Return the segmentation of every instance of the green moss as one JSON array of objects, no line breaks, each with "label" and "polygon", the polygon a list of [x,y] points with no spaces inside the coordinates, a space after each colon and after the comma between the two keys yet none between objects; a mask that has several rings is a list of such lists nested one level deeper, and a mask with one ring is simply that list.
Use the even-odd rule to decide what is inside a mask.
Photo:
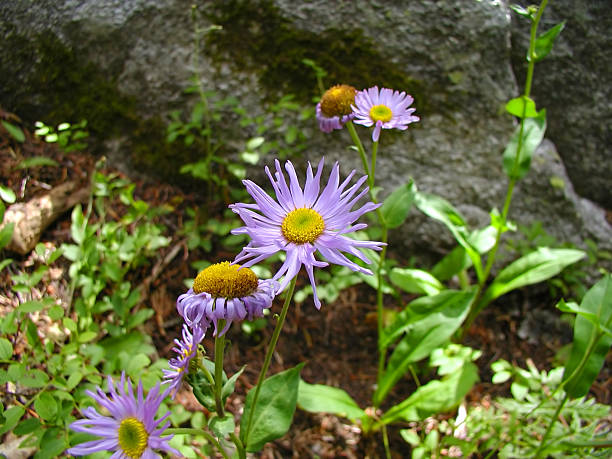
[{"label": "green moss", "polygon": [[[5,34],[7,49],[13,50],[0,65],[0,74],[7,76],[7,84],[0,89],[0,97],[6,108],[32,124],[38,119],[54,126],[65,121],[74,123],[86,118],[91,136],[96,141],[95,145],[102,145],[101,141],[122,136],[128,139],[121,149],[130,152],[130,160],[134,168],[175,183],[186,181],[178,171],[180,164],[196,160],[198,153],[195,149],[186,149],[179,144],[168,144],[165,140],[165,125],[159,114],[145,120],[137,114],[135,98],[124,95],[117,88],[117,75],[84,60],[49,32],[37,35],[34,39],[13,32]],[[36,63],[26,67],[24,63]]]},{"label": "green moss", "polygon": [[270,0],[251,1],[245,0],[217,0],[208,5],[204,14],[212,23],[222,26],[222,30],[209,35],[207,42],[207,51],[214,62],[228,62],[237,69],[258,74],[261,89],[265,90],[271,100],[280,94],[293,93],[302,102],[308,105],[318,93],[315,75],[301,61],[306,58],[311,59],[328,72],[326,82],[330,85],[341,83],[351,84],[359,89],[376,85],[407,91],[414,96],[419,113],[426,111],[423,83],[407,75],[377,51],[370,40],[359,30],[327,30],[322,34],[301,30],[296,30],[287,19],[283,18],[278,9]]}]

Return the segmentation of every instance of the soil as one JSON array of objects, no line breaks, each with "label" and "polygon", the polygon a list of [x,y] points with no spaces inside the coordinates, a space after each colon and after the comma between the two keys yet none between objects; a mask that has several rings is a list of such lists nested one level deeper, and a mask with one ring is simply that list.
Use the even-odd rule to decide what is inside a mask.
[{"label": "soil", "polygon": [[[346,390],[361,407],[369,407],[376,378],[377,350],[375,291],[363,284],[343,290],[335,303],[323,305],[317,312],[310,297],[302,304],[292,304],[268,376],[306,361],[301,376],[305,381],[335,386]],[[464,343],[484,352],[478,361],[481,380],[468,395],[467,403],[480,404],[499,396],[508,396],[508,384],[491,384],[490,363],[502,358],[524,367],[530,358],[540,370],[553,368],[556,352],[572,339],[571,328],[561,320],[546,287],[513,292],[483,311],[467,334]],[[180,247],[155,279],[150,278],[150,267],[132,273],[132,284],[149,283],[147,302],[157,313],[144,327],[153,338],[161,359],[172,357],[173,338],[178,338],[181,324],[175,310],[175,298],[186,291],[182,279],[196,276],[189,264],[204,257],[203,253],[188,250],[184,240],[177,234],[185,219],[185,210],[202,202],[196,195],[166,184],[137,181],[134,196],[156,206],[172,202],[175,211],[162,217],[162,221],[174,235],[173,242],[159,253],[158,263],[176,247]],[[86,187],[97,159],[86,153],[62,153],[55,145],[45,143],[27,131],[25,143],[16,142],[0,125],[0,175],[2,183],[15,191],[18,201],[25,201],[69,179],[78,180]],[[385,457],[380,436],[364,437],[359,428],[345,419],[326,414],[312,414],[297,409],[289,434],[265,447],[260,458],[336,458]],[[230,397],[228,408],[238,416],[246,393],[255,383],[274,325],[274,319],[269,319],[263,329],[247,336],[235,324],[228,333],[229,342],[225,361],[227,374],[232,374],[246,363],[247,367],[237,383],[235,396]],[[41,240],[56,247],[70,239],[70,210],[44,231]],[[612,371],[609,359],[590,392],[602,403],[611,404]],[[406,425],[389,429],[391,451],[394,458],[410,457],[410,449],[398,433]],[[58,167],[40,167],[22,170],[16,168],[22,158],[45,156],[58,161]],[[10,268],[0,273],[1,315],[10,307]],[[407,376],[395,388],[390,397],[390,403],[406,399],[417,386]],[[64,291],[69,278],[65,268],[47,286],[47,295]],[[189,389],[182,389],[176,400],[190,410],[201,409]],[[15,272],[32,264],[32,255],[21,257],[10,254],[16,263]],[[212,262],[235,256],[220,249],[207,259]],[[17,117],[0,110],[0,118],[19,124]],[[209,354],[213,355],[213,341],[207,337],[204,344]],[[210,207],[220,212],[226,207],[223,202]],[[299,278],[298,288],[308,283],[304,276]],[[281,305],[278,300],[272,311],[279,312]],[[424,378],[430,377],[424,369]]]}]

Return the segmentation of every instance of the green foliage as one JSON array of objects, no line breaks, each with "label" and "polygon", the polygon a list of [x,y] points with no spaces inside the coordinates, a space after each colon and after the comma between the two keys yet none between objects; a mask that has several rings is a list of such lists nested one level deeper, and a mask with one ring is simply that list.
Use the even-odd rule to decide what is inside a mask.
[{"label": "green foliage", "polygon": [[25,135],[21,129],[17,126],[5,120],[0,121],[2,125],[13,138],[18,142],[23,143],[25,140]]},{"label": "green foliage", "polygon": [[[455,428],[461,427],[465,433],[465,437],[457,438],[450,435],[444,438],[441,447],[458,446],[464,456],[490,454],[495,454],[501,458],[534,457],[538,454],[542,457],[606,457],[610,454],[609,439],[609,426],[606,427],[603,420],[609,414],[609,407],[597,403],[592,399],[587,400],[581,398],[566,402],[559,414],[565,422],[556,422],[552,427],[549,440],[542,446],[542,438],[551,423],[551,418],[564,397],[564,393],[557,389],[562,380],[563,368],[556,368],[548,372],[540,371],[528,360],[528,370],[511,365],[504,361],[498,361],[491,366],[494,371],[493,383],[501,383],[512,378],[512,390],[513,398],[498,398],[490,406],[478,405],[470,408],[463,423]],[[608,447],[601,448],[601,443],[606,443],[607,438]]]},{"label": "green foliage", "polygon": [[569,359],[566,364],[563,378],[564,388],[569,395],[574,398],[585,396],[602,367],[612,343],[612,276],[608,274],[589,290],[579,306],[575,304],[567,304],[562,301],[558,306],[562,311],[575,313],[577,315],[574,325],[574,338]]},{"label": "green foliage", "polygon": [[[253,408],[254,391],[252,390],[247,394],[241,426],[241,439],[244,443],[247,451],[252,452],[260,451],[264,444],[275,439],[282,437],[289,429],[296,406],[300,379],[300,371],[304,364],[300,364],[293,368],[274,375],[266,379],[261,386],[258,403]],[[246,424],[250,412],[254,408],[253,421],[250,430]]]},{"label": "green foliage", "polygon": [[381,208],[381,212],[386,225],[390,229],[398,227],[405,221],[412,206],[416,191],[416,187],[413,181],[411,180],[405,185],[401,186],[392,192],[385,200]]},{"label": "green foliage", "polygon": [[[93,178],[91,199],[84,214],[79,204],[72,212],[71,234],[75,243],[54,250],[39,242],[34,251],[36,263],[29,272],[15,273],[11,278],[11,290],[21,299],[20,304],[0,321],[0,384],[11,383],[26,405],[15,404],[8,407],[0,424],[0,431],[12,430],[28,444],[37,448],[36,457],[55,457],[67,448],[70,436],[66,434],[76,408],[90,403],[84,391],[102,383],[101,373],[114,374],[124,371],[134,379],[142,378],[147,389],[159,380],[160,364],[151,364],[151,338],[137,329],[154,312],[149,309],[137,309],[139,293],[129,280],[131,271],[146,264],[159,248],[168,244],[164,227],[154,222],[155,218],[167,210],[153,208],[132,196],[134,186],[114,175],[105,175],[96,171]],[[72,281],[68,297],[74,304],[68,304],[60,299],[41,295],[41,283],[47,282],[51,268],[56,268],[62,255],[70,261],[69,273]],[[120,221],[105,221],[111,204],[121,216]],[[41,314],[51,321],[45,325],[51,332],[39,330]],[[12,359],[16,342],[20,347],[18,359]],[[26,415],[30,405],[37,417]]]},{"label": "green foliage", "polygon": [[546,112],[544,109],[539,112],[537,116],[526,118],[521,120],[521,124],[517,127],[510,140],[504,152],[503,159],[504,170],[508,177],[513,180],[520,180],[526,175],[530,168],[531,160],[533,154],[543,139],[546,128]]},{"label": "green foliage", "polygon": [[61,150],[67,153],[76,150],[82,150],[87,147],[85,140],[89,137],[89,133],[87,129],[87,121],[83,120],[75,124],[65,122],[61,123],[55,128],[46,125],[40,121],[35,122],[35,135],[42,138],[49,143],[56,143],[60,146]]},{"label": "green foliage", "polygon": [[334,387],[318,384],[309,384],[300,379],[297,404],[301,409],[311,412],[323,412],[332,413],[349,419],[353,422],[367,415],[348,394],[344,390]]}]

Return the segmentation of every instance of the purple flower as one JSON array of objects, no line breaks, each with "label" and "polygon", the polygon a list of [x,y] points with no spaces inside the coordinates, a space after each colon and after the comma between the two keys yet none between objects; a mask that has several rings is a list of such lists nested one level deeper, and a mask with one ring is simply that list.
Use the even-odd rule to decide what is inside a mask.
[{"label": "purple flower", "polygon": [[354,115],[351,106],[354,103],[356,91],[354,87],[342,84],[334,86],[327,90],[323,95],[320,102],[316,105],[316,116],[321,132],[329,133],[336,129],[338,130],[342,129],[345,123],[354,118]]},{"label": "purple flower", "polygon": [[189,364],[194,356],[197,355],[197,349],[199,344],[203,339],[206,331],[196,324],[193,329],[193,334],[191,333],[187,324],[183,324],[182,336],[182,340],[175,339],[174,341],[177,346],[172,350],[177,353],[177,357],[169,359],[170,370],[163,369],[164,379],[164,383],[168,383],[172,398],[174,399],[180,387],[184,376],[189,373]]},{"label": "purple flower", "polygon": [[236,263],[245,261],[244,266],[250,266],[281,251],[286,252],[286,260],[273,278],[278,279],[284,275],[280,291],[297,275],[302,265],[306,268],[313,290],[315,305],[319,309],[321,304],[317,295],[313,272],[313,268],[328,266],[327,262],[317,260],[314,255],[317,251],[330,263],[346,266],[352,270],[368,274],[373,273],[347,258],[343,252],[353,255],[366,263],[371,263],[360,249],[366,248],[380,250],[383,244],[379,242],[354,240],[345,235],[367,227],[363,223],[352,225],[356,220],[364,214],[377,208],[379,204],[368,202],[355,210],[351,210],[368,191],[367,187],[360,190],[367,177],[360,177],[353,186],[348,187],[355,170],[340,184],[338,162],[334,165],[325,188],[320,193],[320,180],[324,162],[322,158],[315,175],[309,162],[305,185],[302,191],[293,164],[289,161],[284,165],[289,177],[288,185],[279,162],[275,161],[276,171],[273,177],[269,168],[265,169],[275,191],[277,200],[273,199],[257,185],[248,179],[243,182],[256,204],[235,203],[229,207],[243,219],[245,226],[232,230],[233,234],[248,234],[251,240],[236,258]]},{"label": "purple flower", "polygon": [[279,283],[273,280],[259,280],[252,270],[226,261],[209,266],[199,273],[195,280],[192,288],[186,293],[178,297],[177,304],[178,312],[192,329],[197,326],[205,330],[212,322],[215,328],[214,336],[218,336],[217,325],[219,320],[226,320],[225,326],[218,335],[222,335],[227,331],[234,320],[251,320],[255,317],[263,317],[263,310],[271,307]]},{"label": "purple flower", "polygon": [[170,411],[155,421],[155,416],[161,403],[169,393],[168,389],[161,393],[159,384],[152,389],[144,400],[142,381],[138,383],[137,397],[134,396],[131,379],[127,378],[127,393],[124,388],[126,381],[125,373],[122,373],[120,384],[115,388],[112,379],[108,375],[108,385],[110,397],[98,387],[95,393],[91,391],[86,391],[98,404],[109,412],[110,416],[99,414],[94,407],[86,407],[82,412],[87,418],[73,422],[70,426],[73,431],[86,433],[101,437],[97,440],[88,441],[68,449],[65,453],[79,456],[101,451],[113,451],[112,459],[121,459],[136,458],[151,459],[161,457],[153,450],[162,450],[168,453],[181,454],[167,444],[173,435],[162,437],[162,432],[170,425],[169,420],[160,426],[170,414]]},{"label": "purple flower", "polygon": [[407,129],[408,124],[419,121],[420,117],[411,115],[417,109],[413,108],[408,108],[414,101],[413,97],[404,92],[394,91],[392,89],[382,88],[379,93],[378,86],[374,87],[358,92],[355,98],[355,102],[352,108],[355,115],[355,123],[367,126],[375,126],[372,136],[373,141],[378,141],[381,129],[396,129],[403,130]]}]

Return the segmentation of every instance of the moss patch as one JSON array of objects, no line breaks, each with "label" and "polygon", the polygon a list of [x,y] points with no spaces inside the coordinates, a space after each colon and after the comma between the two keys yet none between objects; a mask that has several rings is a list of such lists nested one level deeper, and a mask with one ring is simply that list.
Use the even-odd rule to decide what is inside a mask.
[{"label": "moss patch", "polygon": [[180,164],[197,160],[199,152],[194,148],[188,149],[179,143],[169,144],[165,141],[166,125],[158,114],[146,120],[137,114],[135,98],[124,95],[117,88],[116,75],[112,75],[90,62],[86,62],[50,32],[39,34],[33,38],[20,35],[14,32],[6,35],[6,47],[12,51],[0,65],[0,74],[7,76],[7,84],[0,89],[0,99],[6,108],[31,123],[39,119],[53,126],[65,121],[74,123],[86,118],[91,136],[94,141],[94,152],[105,153],[95,146],[101,145],[103,140],[124,135],[129,140],[121,147],[129,153],[132,167],[171,182],[185,184],[185,177],[178,172]]},{"label": "moss patch", "polygon": [[321,34],[295,29],[270,0],[253,1],[243,0],[215,0],[203,13],[208,20],[224,28],[210,35],[207,41],[208,54],[216,62],[228,62],[237,69],[257,74],[261,86],[272,99],[282,93],[294,93],[302,103],[309,104],[318,93],[315,75],[301,61],[306,58],[311,59],[328,72],[326,81],[329,85],[344,83],[360,88],[378,85],[407,91],[415,97],[418,111],[422,114],[428,109],[424,105],[424,84],[408,76],[376,51],[371,41],[359,30],[328,30]]}]

